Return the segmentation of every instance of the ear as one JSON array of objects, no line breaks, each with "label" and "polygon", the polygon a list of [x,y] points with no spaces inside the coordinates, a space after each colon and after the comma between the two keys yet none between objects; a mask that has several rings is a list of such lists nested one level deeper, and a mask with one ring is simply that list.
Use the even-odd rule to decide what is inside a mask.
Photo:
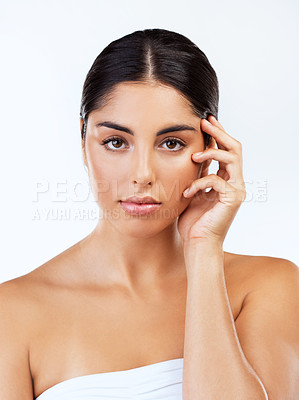
[{"label": "ear", "polygon": [[[209,175],[209,167],[212,161],[212,159],[210,159],[205,161],[201,164],[201,166],[199,172],[199,177],[201,178],[205,176]],[[216,141],[212,136],[209,144],[206,149],[206,150],[210,148],[217,148],[216,145]]]},{"label": "ear", "polygon": [[[81,137],[82,156],[84,165],[88,168],[86,155],[85,142]],[[80,133],[82,132],[83,124],[84,123],[83,118],[80,118]]]}]

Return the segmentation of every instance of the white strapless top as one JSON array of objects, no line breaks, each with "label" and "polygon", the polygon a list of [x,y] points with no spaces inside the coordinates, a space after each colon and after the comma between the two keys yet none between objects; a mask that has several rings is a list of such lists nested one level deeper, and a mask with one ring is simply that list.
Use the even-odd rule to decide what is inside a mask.
[{"label": "white strapless top", "polygon": [[182,400],[183,358],[177,358],[126,370],[93,374],[75,377],[61,382],[49,388],[39,395],[35,400],[121,400],[125,399],[136,400]]}]

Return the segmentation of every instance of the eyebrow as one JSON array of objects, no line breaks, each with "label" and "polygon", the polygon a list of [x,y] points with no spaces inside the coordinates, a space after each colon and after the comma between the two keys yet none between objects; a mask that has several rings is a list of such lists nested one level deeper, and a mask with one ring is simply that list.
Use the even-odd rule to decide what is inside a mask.
[{"label": "eyebrow", "polygon": [[[180,124],[172,126],[171,126],[161,130],[156,133],[156,136],[162,135],[169,132],[174,132],[188,130],[192,131],[196,131],[197,130],[193,127],[185,124]],[[106,127],[125,132],[133,136],[134,136],[134,133],[128,128],[115,123],[110,121],[106,121],[98,123],[94,126],[99,127],[103,126]]]}]

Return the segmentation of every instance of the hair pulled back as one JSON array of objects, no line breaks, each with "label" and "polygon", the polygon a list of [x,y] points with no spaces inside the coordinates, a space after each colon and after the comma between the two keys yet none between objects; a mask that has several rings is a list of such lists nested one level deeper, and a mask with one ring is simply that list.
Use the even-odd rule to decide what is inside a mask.
[{"label": "hair pulled back", "polygon": [[[112,42],[97,56],[88,73],[84,82],[80,110],[80,117],[84,120],[81,132],[81,138],[85,141],[87,121],[89,113],[104,106],[108,101],[116,84],[129,81],[142,82],[159,82],[177,89],[189,102],[194,113],[201,118],[206,118],[211,114],[218,118],[219,89],[217,76],[206,56],[191,40],[181,34],[167,30],[158,28],[152,29],[138,30]],[[204,132],[205,148],[211,140],[211,136]]]}]

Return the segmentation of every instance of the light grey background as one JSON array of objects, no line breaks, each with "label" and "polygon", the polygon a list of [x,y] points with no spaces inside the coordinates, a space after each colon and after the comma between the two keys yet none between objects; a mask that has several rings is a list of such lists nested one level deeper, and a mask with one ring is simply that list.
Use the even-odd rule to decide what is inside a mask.
[{"label": "light grey background", "polygon": [[[163,28],[182,33],[193,41],[208,57],[218,76],[220,89],[219,120],[227,132],[243,144],[244,173],[247,195],[225,239],[223,250],[240,254],[263,255],[288,259],[298,264],[298,143],[299,78],[298,45],[298,1],[241,1],[237,0],[179,1],[170,0],[130,1],[69,0],[27,1],[1,0],[0,5],[0,29],[1,51],[0,75],[1,145],[1,259],[0,282],[27,273],[52,258],[90,233],[96,224],[97,206],[88,189],[88,177],[83,167],[80,144],[79,111],[82,86],[87,73],[97,55],[113,40],[139,29],[152,28]],[[213,160],[210,172],[216,172],[218,163]],[[36,201],[37,184],[41,193]],[[76,194],[72,191],[78,182]],[[60,219],[56,212],[62,212]]]}]

